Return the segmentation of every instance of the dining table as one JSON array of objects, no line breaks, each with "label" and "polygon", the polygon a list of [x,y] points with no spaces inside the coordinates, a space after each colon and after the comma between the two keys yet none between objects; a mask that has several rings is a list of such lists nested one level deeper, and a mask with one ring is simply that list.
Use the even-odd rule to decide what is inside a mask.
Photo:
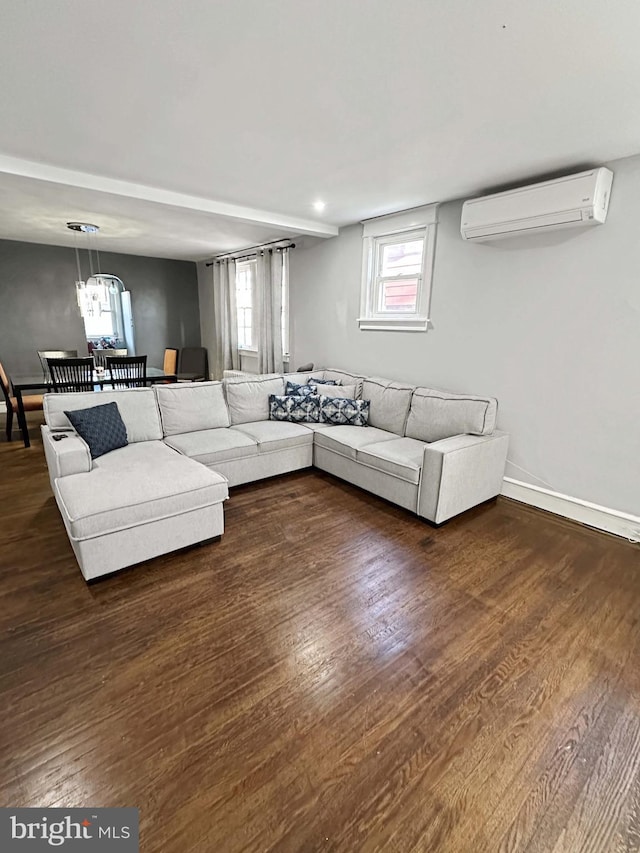
[{"label": "dining table", "polygon": [[[30,443],[22,394],[27,391],[51,392],[53,388],[52,383],[41,373],[9,376],[10,381],[17,404],[17,416],[19,427],[21,431],[25,447],[30,447]],[[190,381],[188,374],[167,373],[162,368],[146,367],[146,384],[165,381],[165,382]],[[115,383],[122,384],[123,380],[118,378],[113,379],[106,373],[93,372],[94,391],[98,393],[108,386]]]}]

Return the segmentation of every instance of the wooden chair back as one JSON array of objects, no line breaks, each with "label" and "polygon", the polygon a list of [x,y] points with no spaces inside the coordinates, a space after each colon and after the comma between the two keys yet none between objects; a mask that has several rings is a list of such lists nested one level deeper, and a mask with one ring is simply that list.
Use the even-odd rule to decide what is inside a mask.
[{"label": "wooden chair back", "polygon": [[128,355],[128,350],[126,349],[109,349],[99,350],[93,349],[92,354],[96,367],[101,367],[106,368],[108,359],[114,357],[124,357]]},{"label": "wooden chair back", "polygon": [[0,364],[0,385],[7,409],[7,413],[12,408],[10,383],[7,375],[1,362]]},{"label": "wooden chair back", "polygon": [[147,355],[141,356],[128,356],[124,357],[114,356],[108,357],[106,361],[106,365],[111,381],[110,385],[114,388],[123,388],[146,387],[146,375]]},{"label": "wooden chair back", "polygon": [[51,350],[47,351],[38,351],[38,356],[40,360],[43,372],[43,376],[46,382],[50,383],[52,381],[47,362],[48,358],[62,359],[63,358],[77,358],[78,354],[77,350]]},{"label": "wooden chair back", "polygon": [[172,348],[166,348],[164,352],[163,367],[164,372],[170,374],[177,374],[178,364],[178,349]]},{"label": "wooden chair back", "polygon": [[54,392],[83,391],[90,391],[94,389],[94,382],[93,375],[94,365],[93,358],[89,356],[85,358],[46,358],[50,374]]}]

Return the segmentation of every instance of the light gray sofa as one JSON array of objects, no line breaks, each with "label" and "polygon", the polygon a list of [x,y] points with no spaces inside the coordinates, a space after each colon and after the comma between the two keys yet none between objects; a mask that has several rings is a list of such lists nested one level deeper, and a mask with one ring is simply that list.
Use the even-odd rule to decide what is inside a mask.
[{"label": "light gray sofa", "polygon": [[[224,529],[223,502],[229,495],[225,478],[173,450],[164,442],[160,416],[154,391],[150,388],[118,391],[48,394],[43,398],[46,425],[42,427],[43,443],[53,491],[84,579],[90,580],[144,560],[221,535]],[[63,410],[81,409],[116,400],[127,431],[129,445],[92,460],[86,443],[74,432]]]},{"label": "light gray sofa", "polygon": [[[83,576],[88,580],[158,555],[221,535],[224,529],[222,503],[228,498],[228,487],[308,467],[313,465],[397,504],[436,525],[500,493],[509,437],[495,429],[497,405],[496,399],[454,394],[328,369],[305,374],[242,377],[216,382],[156,385],[152,388],[102,392],[98,401],[94,393],[50,394],[44,396],[43,441],[52,487]],[[364,427],[269,420],[269,395],[284,393],[287,378],[303,384],[311,377],[340,382],[343,387],[334,393],[348,393],[371,401],[369,425]],[[127,430],[129,445],[92,460],[87,445],[73,430],[63,411],[83,408],[116,400]]]}]

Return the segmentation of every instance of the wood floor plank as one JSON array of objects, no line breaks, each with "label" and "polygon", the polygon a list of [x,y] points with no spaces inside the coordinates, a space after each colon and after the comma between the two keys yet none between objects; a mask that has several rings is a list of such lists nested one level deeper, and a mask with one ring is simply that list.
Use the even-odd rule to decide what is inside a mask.
[{"label": "wood floor plank", "polygon": [[0,805],[139,806],[143,849],[149,853],[291,851],[462,853],[640,853],[640,552],[637,546],[500,498],[435,530],[410,514],[321,472],[303,472],[235,489],[225,508],[226,531],[220,542],[170,554],[87,586],[82,580],[53,498],[33,415],[31,419],[32,449],[0,441],[0,694],[3,712],[0,730]]}]

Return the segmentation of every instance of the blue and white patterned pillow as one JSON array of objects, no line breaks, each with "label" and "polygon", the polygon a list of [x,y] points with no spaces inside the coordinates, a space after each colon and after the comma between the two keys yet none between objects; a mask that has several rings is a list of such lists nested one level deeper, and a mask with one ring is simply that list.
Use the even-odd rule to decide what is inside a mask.
[{"label": "blue and white patterned pillow", "polygon": [[320,423],[320,397],[307,394],[305,395],[269,395],[269,419],[279,421],[316,423]]},{"label": "blue and white patterned pillow", "polygon": [[308,395],[316,393],[316,386],[311,384],[299,384],[289,381],[287,381],[285,389],[285,395]]},{"label": "blue and white patterned pillow", "polygon": [[336,425],[348,425],[366,427],[368,423],[370,410],[370,401],[341,398],[333,398],[325,396],[320,396],[320,422]]}]

